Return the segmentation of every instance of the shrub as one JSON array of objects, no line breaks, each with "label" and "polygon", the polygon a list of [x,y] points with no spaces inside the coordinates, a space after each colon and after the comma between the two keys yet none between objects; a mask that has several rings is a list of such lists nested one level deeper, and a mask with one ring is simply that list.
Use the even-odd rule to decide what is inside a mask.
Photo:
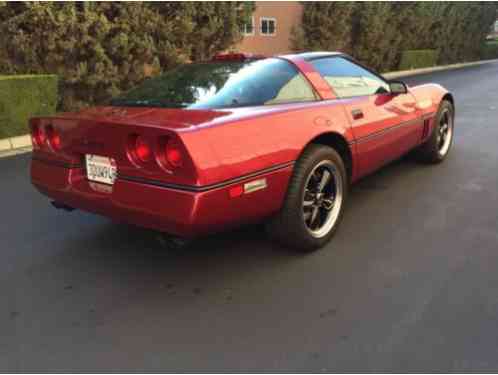
[{"label": "shrub", "polygon": [[422,68],[434,66],[437,64],[438,56],[438,52],[435,50],[412,50],[410,51],[403,51],[401,56],[401,60],[399,66],[399,70],[406,70]]},{"label": "shrub", "polygon": [[51,115],[55,112],[57,100],[57,76],[53,75],[16,75],[12,76],[0,76],[0,139],[25,134],[28,132],[28,119],[33,116]]},{"label": "shrub", "polygon": [[485,60],[490,59],[498,59],[498,42],[487,42],[487,43],[482,44],[480,53],[481,59]]}]

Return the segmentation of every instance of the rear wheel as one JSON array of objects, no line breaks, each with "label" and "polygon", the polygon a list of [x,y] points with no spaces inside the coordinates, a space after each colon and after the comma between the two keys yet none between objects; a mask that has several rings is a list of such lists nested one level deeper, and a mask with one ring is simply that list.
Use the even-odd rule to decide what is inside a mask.
[{"label": "rear wheel", "polygon": [[417,149],[416,154],[418,159],[423,162],[430,163],[440,163],[446,158],[452,145],[454,132],[454,108],[450,101],[443,100],[435,118],[435,122],[432,133],[428,140]]},{"label": "rear wheel", "polygon": [[320,145],[309,145],[296,163],[294,171],[289,184],[284,204],[280,212],[266,224],[269,235],[285,245],[304,251],[313,251],[325,245],[331,238],[335,232],[342,216],[343,208],[348,193],[347,178],[344,164],[338,153],[331,147]]}]

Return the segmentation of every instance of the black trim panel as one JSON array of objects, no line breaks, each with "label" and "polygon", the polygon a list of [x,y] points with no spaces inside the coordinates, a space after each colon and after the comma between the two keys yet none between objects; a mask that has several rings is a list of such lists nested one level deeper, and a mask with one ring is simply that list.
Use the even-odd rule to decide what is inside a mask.
[{"label": "black trim panel", "polygon": [[419,122],[423,124],[423,121],[434,116],[434,113],[430,113],[419,118],[401,123],[385,129],[383,129],[374,133],[368,135],[364,137],[349,142],[350,145],[362,143],[371,140],[372,138],[376,138],[390,131],[393,131],[402,127],[409,126],[413,125]]},{"label": "black trim panel", "polygon": [[286,168],[293,165],[294,161],[283,163],[248,174],[224,181],[218,183],[200,186],[175,184],[139,177],[120,175],[118,172],[118,179],[161,187],[178,190],[193,192],[203,192],[227,186],[251,178],[282,169]]},{"label": "black trim panel", "polygon": [[43,163],[68,169],[81,168],[83,168],[83,164],[69,163],[62,161],[54,160],[50,160],[34,156],[33,155],[32,159]]}]

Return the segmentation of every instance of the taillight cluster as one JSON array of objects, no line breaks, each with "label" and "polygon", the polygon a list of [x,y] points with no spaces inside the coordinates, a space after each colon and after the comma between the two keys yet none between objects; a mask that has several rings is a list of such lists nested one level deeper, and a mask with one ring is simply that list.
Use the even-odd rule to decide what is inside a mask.
[{"label": "taillight cluster", "polygon": [[151,142],[143,136],[137,135],[133,135],[129,137],[128,146],[128,155],[132,162],[139,165],[147,165],[154,162],[158,164],[163,168],[168,169],[173,169],[181,167],[183,165],[184,157],[183,151],[178,142],[168,137],[160,137],[157,142]]},{"label": "taillight cluster", "polygon": [[37,124],[33,124],[31,127],[31,135],[33,147],[41,149],[47,148],[53,151],[58,151],[61,149],[62,145],[61,137],[58,130],[51,125],[47,125],[43,127]]}]

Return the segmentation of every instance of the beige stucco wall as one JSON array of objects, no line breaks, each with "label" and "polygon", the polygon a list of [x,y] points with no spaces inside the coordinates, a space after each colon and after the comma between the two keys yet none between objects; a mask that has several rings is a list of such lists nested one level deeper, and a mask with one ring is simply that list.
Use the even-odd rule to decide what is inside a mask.
[{"label": "beige stucco wall", "polygon": [[[244,36],[243,40],[233,49],[240,52],[264,54],[267,55],[281,54],[291,52],[290,42],[291,30],[293,25],[297,25],[301,22],[302,10],[302,5],[298,2],[287,1],[277,2],[261,2],[255,1],[256,10],[253,14],[254,18],[254,35]],[[262,35],[260,32],[260,17],[272,17],[276,19],[276,35],[272,36]]]}]

